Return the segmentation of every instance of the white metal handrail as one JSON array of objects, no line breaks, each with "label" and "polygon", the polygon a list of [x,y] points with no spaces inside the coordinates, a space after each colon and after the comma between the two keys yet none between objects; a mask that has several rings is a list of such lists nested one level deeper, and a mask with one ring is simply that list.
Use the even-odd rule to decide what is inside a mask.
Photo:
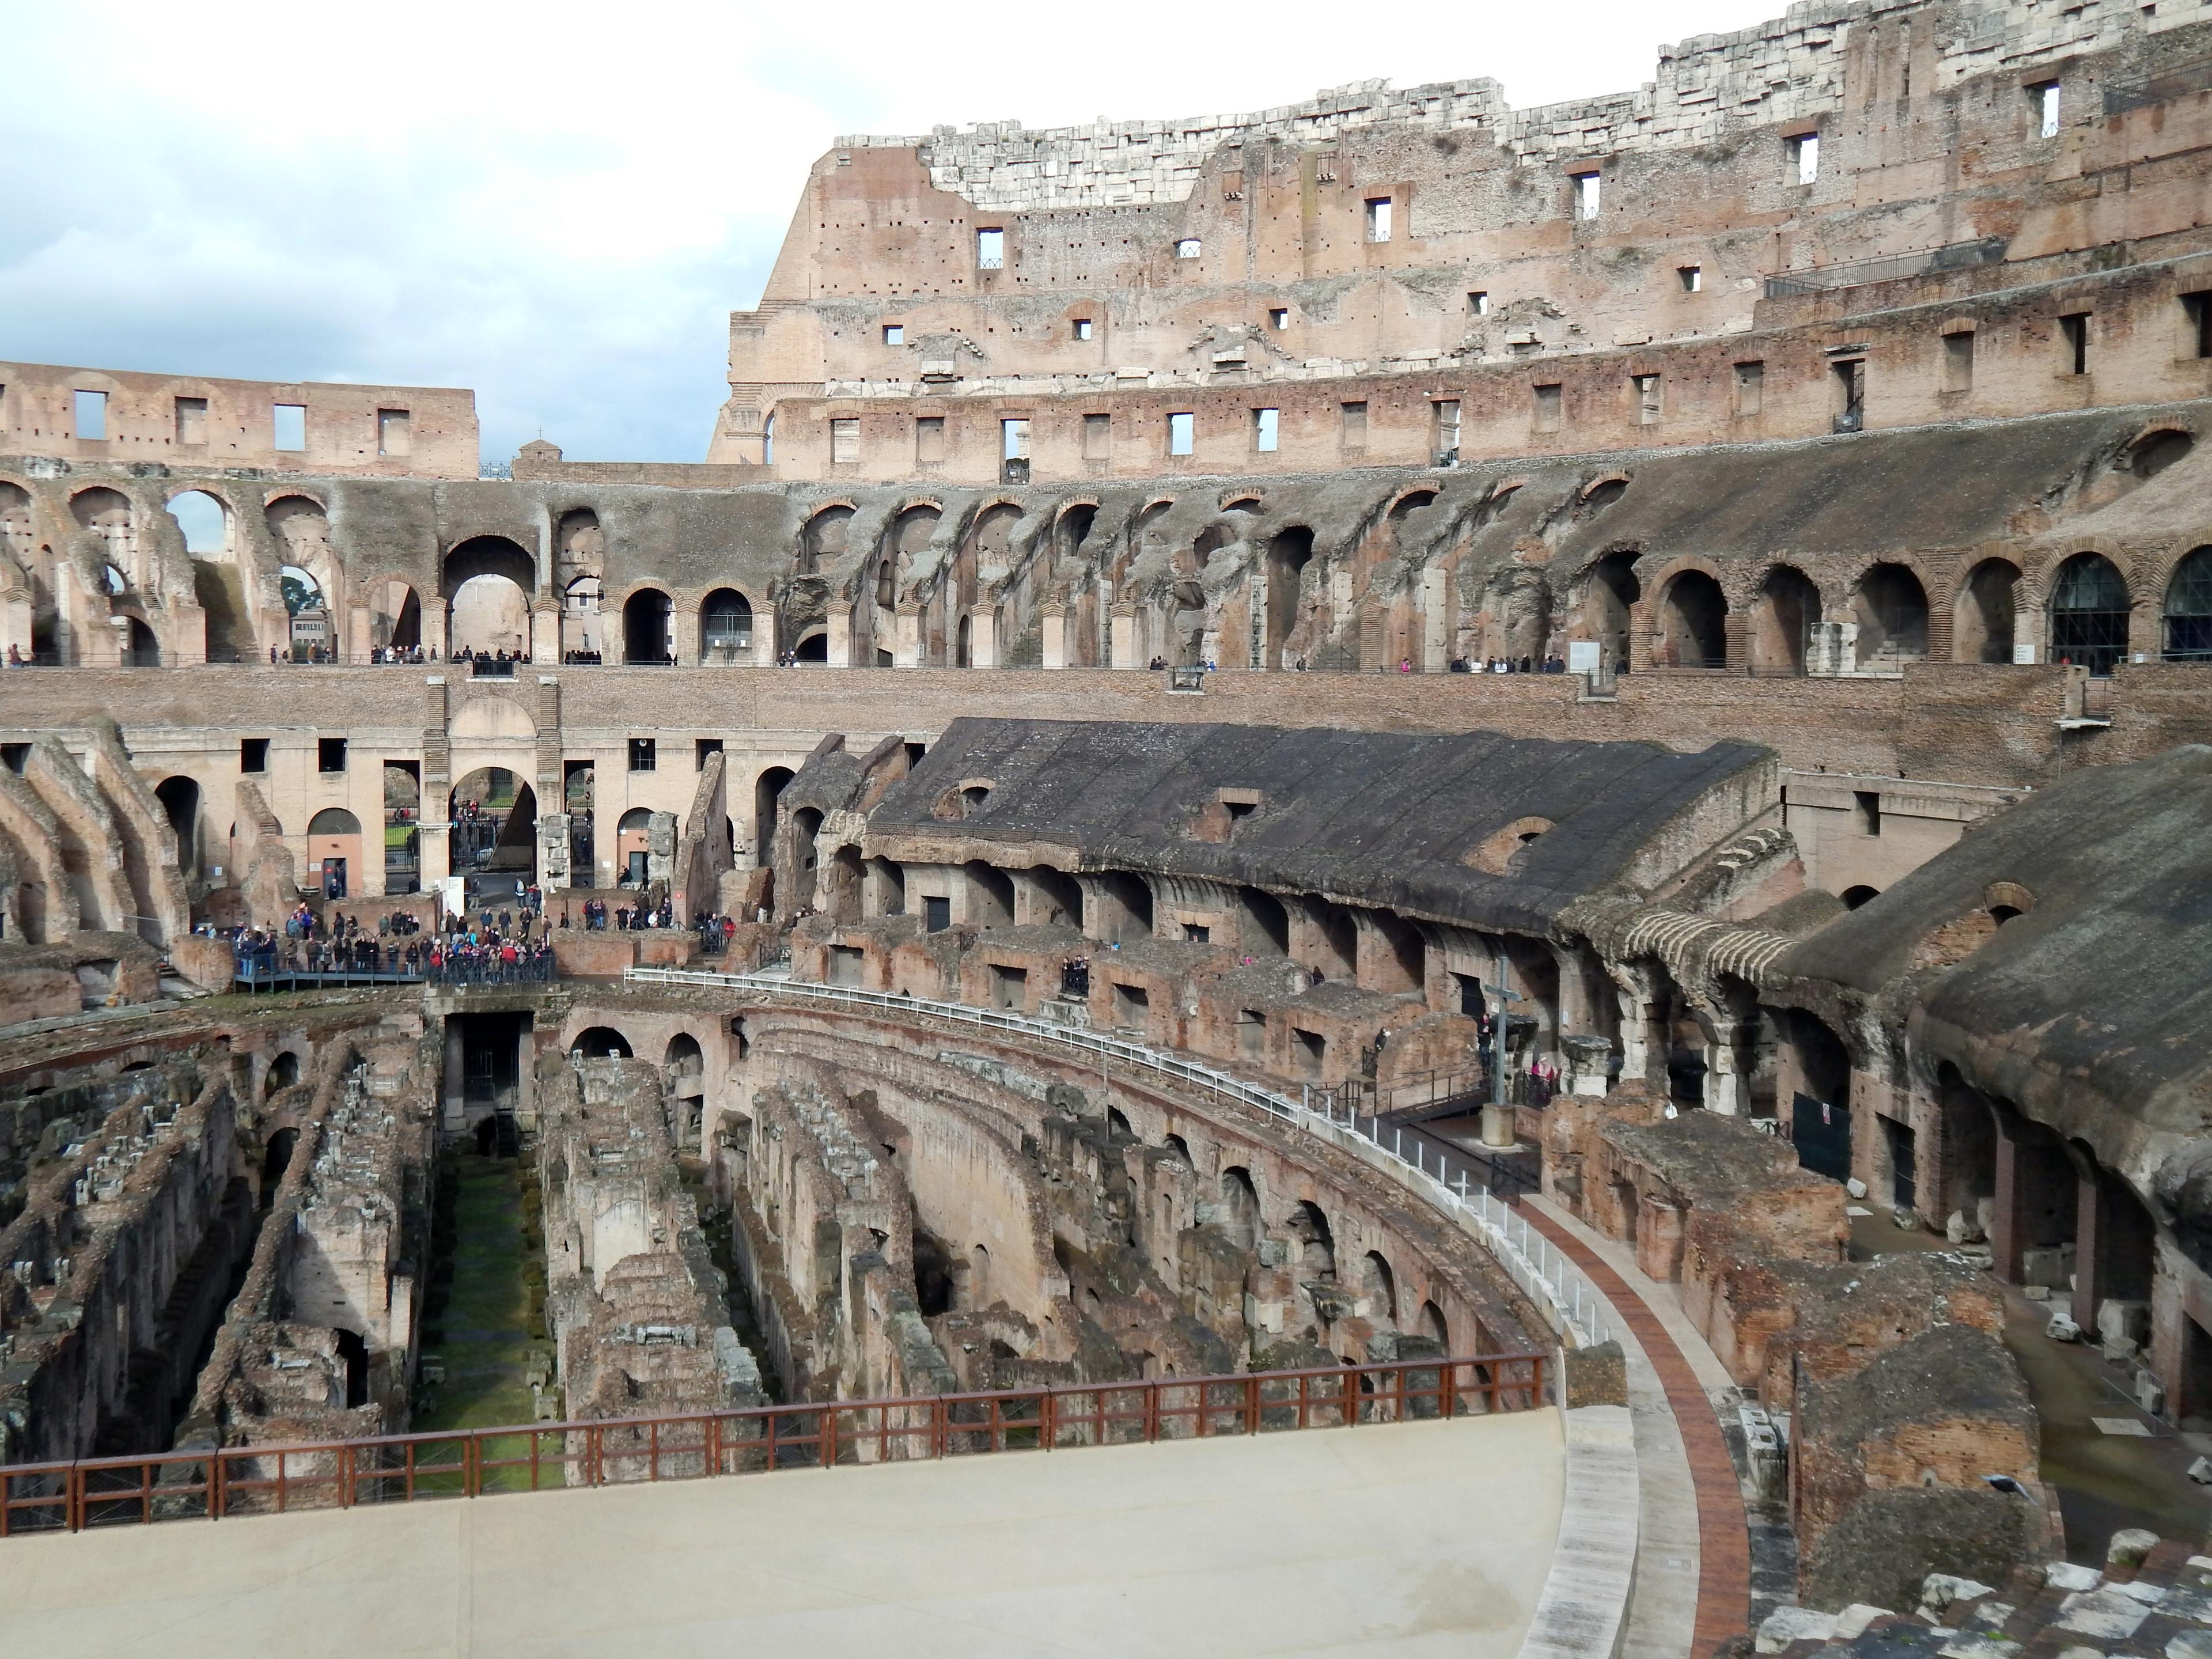
[{"label": "white metal handrail", "polygon": [[632,967],[625,970],[625,981],[695,985],[925,1016],[978,1029],[1000,1030],[1121,1061],[1267,1113],[1297,1130],[1336,1144],[1352,1138],[1416,1176],[1416,1188],[1456,1220],[1471,1221],[1516,1283],[1545,1310],[1554,1329],[1586,1346],[1612,1340],[1601,1297],[1586,1277],[1516,1210],[1471,1176],[1465,1162],[1441,1146],[1428,1147],[1418,1133],[1408,1143],[1402,1126],[1363,1125],[1353,1109],[1339,1115],[1326,1092],[1317,1110],[1308,1098],[1299,1101],[1206,1066],[1118,1037],[995,1009],[763,975],[666,968]]}]

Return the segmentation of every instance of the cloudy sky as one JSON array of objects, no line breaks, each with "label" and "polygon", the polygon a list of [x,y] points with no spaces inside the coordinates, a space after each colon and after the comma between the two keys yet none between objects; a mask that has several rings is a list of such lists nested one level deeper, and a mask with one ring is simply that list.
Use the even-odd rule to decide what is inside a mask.
[{"label": "cloudy sky", "polygon": [[488,460],[544,432],[574,459],[699,459],[721,396],[726,312],[756,301],[810,163],[842,132],[926,133],[935,124],[1017,118],[1030,126],[1257,109],[1372,76],[1406,84],[1489,74],[1517,106],[1628,88],[1650,77],[1656,44],[1777,16],[1784,0],[1364,1],[1352,7],[1139,0],[1074,8],[982,0],[937,7],[856,0],[775,7],[666,3],[507,5],[387,0],[378,5],[0,0],[9,73],[0,118],[9,192],[0,222],[0,359],[274,380],[342,380],[476,387]]}]

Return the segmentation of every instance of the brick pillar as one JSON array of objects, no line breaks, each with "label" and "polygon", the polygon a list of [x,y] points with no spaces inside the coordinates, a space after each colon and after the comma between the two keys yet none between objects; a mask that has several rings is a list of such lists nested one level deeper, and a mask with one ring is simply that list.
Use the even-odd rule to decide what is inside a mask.
[{"label": "brick pillar", "polygon": [[1992,1109],[1996,1121],[1996,1188],[1990,1240],[1993,1254],[1993,1267],[1999,1279],[2008,1283],[2019,1283],[2022,1255],[2029,1243],[2026,1220],[2027,1175],[2026,1150],[2006,1112]]},{"label": "brick pillar", "polygon": [[1067,615],[1065,606],[1048,605],[1041,608],[1042,625],[1042,667],[1049,670],[1063,670],[1068,665],[1066,646]]},{"label": "brick pillar", "polygon": [[1724,637],[1725,666],[1730,671],[1743,672],[1750,662],[1750,636],[1752,619],[1748,613],[1739,610],[1730,610],[1724,617]]},{"label": "brick pillar", "polygon": [[2109,1235],[2109,1210],[2094,1160],[2069,1145],[2065,1148],[2073,1165],[2075,1180],[2075,1254],[2071,1310],[2075,1322],[2086,1335],[2097,1335],[2097,1317]]}]

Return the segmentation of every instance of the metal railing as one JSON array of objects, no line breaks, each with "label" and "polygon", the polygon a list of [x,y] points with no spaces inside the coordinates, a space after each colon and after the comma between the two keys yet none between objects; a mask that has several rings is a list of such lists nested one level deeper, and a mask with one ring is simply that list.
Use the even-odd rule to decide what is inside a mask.
[{"label": "metal railing", "polygon": [[1087,1029],[1039,1021],[1009,1012],[761,975],[634,966],[625,970],[626,982],[706,985],[756,994],[886,1010],[906,1018],[934,1019],[952,1026],[997,1030],[1123,1064],[1263,1113],[1306,1133],[1339,1144],[1349,1139],[1374,1149],[1419,1177],[1418,1188],[1446,1212],[1478,1228],[1492,1255],[1547,1314],[1554,1328],[1591,1344],[1611,1340],[1602,1299],[1588,1279],[1520,1216],[1508,1195],[1493,1190],[1493,1161],[1389,1121],[1337,1107],[1325,1092],[1307,1089],[1297,1100],[1206,1066]]},{"label": "metal railing", "polygon": [[113,1525],[355,1507],[371,1504],[959,1456],[1443,1419],[1539,1408],[1549,1400],[1547,1354],[1515,1352],[1189,1378],[1166,1377],[903,1398],[755,1407],[707,1413],[404,1434],[300,1444],[209,1449],[0,1467],[0,1537],[81,1530]]}]

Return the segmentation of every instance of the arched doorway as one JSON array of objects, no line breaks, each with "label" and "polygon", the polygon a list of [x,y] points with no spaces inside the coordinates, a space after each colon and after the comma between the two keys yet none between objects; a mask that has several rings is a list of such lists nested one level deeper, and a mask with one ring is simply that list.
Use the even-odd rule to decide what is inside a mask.
[{"label": "arched doorway", "polygon": [[1761,586],[1753,610],[1750,646],[1753,673],[1782,676],[1802,675],[1806,672],[1808,651],[1814,628],[1820,618],[1821,605],[1818,588],[1802,572],[1790,566],[1781,566],[1770,572]]},{"label": "arched doorway", "polygon": [[1717,580],[1701,570],[1679,572],[1668,583],[1662,597],[1654,655],[1658,665],[1678,668],[1721,668],[1726,666],[1726,600]]},{"label": "arched doorway", "polygon": [[586,664],[599,664],[602,656],[602,635],[600,612],[602,582],[597,575],[577,576],[564,586],[562,599],[562,645],[564,662]]},{"label": "arched doorway", "polygon": [[817,628],[802,637],[794,647],[793,654],[794,661],[801,663],[823,664],[827,662],[828,635],[826,629]]},{"label": "arched doorway", "polygon": [[447,607],[447,642],[451,653],[495,653],[503,650],[511,657],[527,657],[530,647],[530,603],[537,590],[536,559],[515,542],[500,536],[479,536],[461,542],[447,554],[441,571],[441,592]]},{"label": "arched doorway", "polygon": [[1630,665],[1629,640],[1632,609],[1641,597],[1641,586],[1634,568],[1638,555],[1632,550],[1620,550],[1604,556],[1589,568],[1582,600],[1583,629],[1589,639],[1599,645],[1601,662],[1617,671],[1626,671]]},{"label": "arched doorway", "polygon": [[1961,663],[2010,664],[2014,659],[2016,593],[2021,574],[2017,567],[2003,559],[1989,559],[1974,567],[1961,586],[1954,611],[1954,659]]},{"label": "arched doorway", "polygon": [[2164,605],[2164,659],[2170,662],[2212,662],[2212,546],[2196,549],[2179,563],[2168,586]]},{"label": "arched doorway", "polygon": [[842,559],[847,551],[850,522],[856,509],[846,505],[836,505],[823,508],[810,519],[801,533],[796,574],[816,575],[825,560],[834,564]]},{"label": "arched doorway", "polygon": [[178,775],[163,780],[155,793],[176,836],[179,870],[189,885],[199,879],[199,822],[201,792],[198,783],[191,778]]},{"label": "arched doorway", "polygon": [[1310,527],[1295,525],[1276,534],[1269,543],[1266,567],[1267,578],[1264,668],[1275,671],[1290,665],[1283,660],[1288,643],[1300,620],[1303,575],[1313,556],[1316,534]]},{"label": "arched doorway", "polygon": [[672,630],[672,607],[669,594],[648,586],[634,592],[623,602],[623,615],[624,663],[635,665],[664,665],[674,662],[675,645]]},{"label": "arched doorway", "polygon": [[368,642],[370,649],[411,652],[421,644],[421,604],[411,585],[395,578],[375,584],[369,592]]},{"label": "arched doorway", "polygon": [[2112,667],[2125,658],[2128,647],[2130,600],[2124,578],[2111,561],[2092,551],[2075,555],[2060,568],[2053,589],[2051,610],[2051,659],[2087,667],[2094,677],[2108,676]]},{"label": "arched doorway", "polygon": [[754,846],[757,867],[773,867],[773,843],[778,824],[781,795],[793,776],[789,768],[770,767],[759,775],[755,785]]},{"label": "arched doorway", "polygon": [[612,1027],[595,1026],[580,1032],[571,1045],[572,1051],[579,1053],[586,1059],[633,1058],[633,1050],[627,1038]]},{"label": "arched doorway", "polygon": [[127,617],[127,641],[123,655],[123,665],[129,667],[156,667],[160,665],[161,655],[157,637],[149,624],[138,617]]},{"label": "arched doorway", "polygon": [[643,889],[648,881],[650,811],[643,807],[634,807],[624,812],[617,823],[617,885]]},{"label": "arched doorway", "polygon": [[451,863],[453,872],[465,877],[465,896],[471,904],[514,899],[517,882],[526,885],[537,880],[536,801],[533,788],[507,768],[485,767],[469,773],[453,787],[449,799]]},{"label": "arched doorway", "polygon": [[315,813],[307,828],[309,871],[325,899],[343,899],[359,891],[362,879],[360,823],[352,811],[341,808],[326,808]]},{"label": "arched doorway", "polygon": [[709,594],[702,605],[701,614],[700,663],[706,665],[730,665],[749,664],[752,661],[754,616],[749,599],[733,589],[721,588]]},{"label": "arched doorway", "polygon": [[1906,663],[1926,660],[1929,608],[1924,589],[1917,574],[1901,564],[1879,563],[1871,568],[1862,579],[1854,594],[1854,617],[1857,624],[1856,666],[1863,672],[1895,672]]}]

